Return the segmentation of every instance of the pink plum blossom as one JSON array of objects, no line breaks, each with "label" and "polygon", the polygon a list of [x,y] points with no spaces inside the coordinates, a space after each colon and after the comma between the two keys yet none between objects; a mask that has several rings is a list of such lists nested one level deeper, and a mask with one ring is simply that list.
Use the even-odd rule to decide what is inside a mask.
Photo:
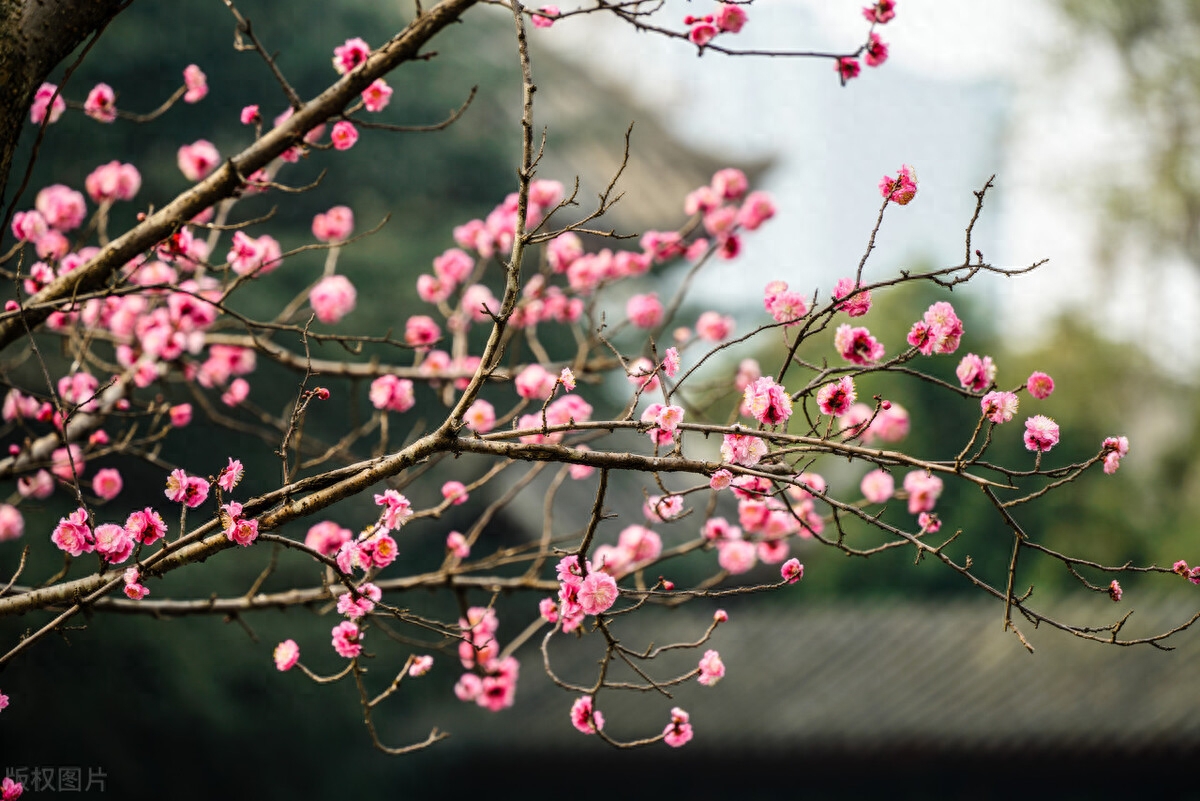
[{"label": "pink plum blossom", "polygon": [[465,559],[469,557],[470,551],[470,546],[465,536],[461,533],[457,531],[452,531],[447,535],[446,546],[448,551],[459,559]]},{"label": "pink plum blossom", "polygon": [[79,508],[60,520],[51,535],[52,542],[60,549],[74,557],[93,552],[95,548],[95,542],[92,530],[88,524],[87,509]]},{"label": "pink plum blossom", "polygon": [[688,40],[699,47],[703,47],[719,32],[715,25],[702,20],[695,23],[688,33]]},{"label": "pink plum blossom", "polygon": [[987,388],[995,380],[996,367],[992,359],[988,356],[980,357],[973,353],[968,353],[960,362],[955,371],[961,386],[971,391],[978,392]]},{"label": "pink plum blossom", "polygon": [[130,201],[137,193],[141,186],[141,175],[134,165],[112,161],[98,167],[89,174],[85,180],[85,189],[94,202],[99,203],[121,200]]},{"label": "pink plum blossom", "polygon": [[121,526],[109,523],[97,526],[93,531],[94,545],[95,551],[101,555],[103,559],[111,564],[119,564],[128,559],[134,547],[133,537]]},{"label": "pink plum blossom", "polygon": [[1127,455],[1129,448],[1129,443],[1127,437],[1107,437],[1103,442],[1102,447],[1104,465],[1103,469],[1106,474],[1114,474],[1119,467],[1120,459]]},{"label": "pink plum blossom", "polygon": [[689,722],[689,714],[680,708],[676,707],[671,710],[671,721],[664,730],[663,734],[665,743],[674,748],[682,747],[693,738],[693,729]]},{"label": "pink plum blossom", "polygon": [[355,308],[357,293],[352,283],[344,275],[337,274],[323,277],[309,292],[309,301],[318,320],[327,324],[335,324]]},{"label": "pink plum blossom", "polygon": [[342,546],[353,538],[353,533],[348,529],[342,527],[332,521],[323,521],[310,527],[305,538],[305,546],[314,550],[326,556],[334,556]]},{"label": "pink plum blossom", "polygon": [[352,209],[344,205],[337,205],[323,213],[319,213],[314,216],[312,223],[312,231],[316,239],[323,242],[341,242],[348,238],[354,229],[354,217]]},{"label": "pink plum blossom", "polygon": [[776,384],[772,377],[762,377],[747,385],[744,391],[744,406],[759,423],[770,426],[786,423],[792,413],[792,400],[782,385]]},{"label": "pink plum blossom", "polygon": [[701,314],[697,320],[695,328],[697,336],[701,339],[710,342],[720,342],[728,338],[734,330],[735,320],[730,316],[722,315],[714,311],[706,311]]},{"label": "pink plum blossom", "polygon": [[184,403],[171,406],[168,411],[168,415],[172,426],[178,428],[186,426],[191,422],[192,414],[192,408],[191,404]]},{"label": "pink plum blossom", "polygon": [[110,123],[116,120],[117,114],[115,103],[115,91],[107,84],[102,82],[96,84],[85,99],[84,110],[86,115],[102,123]]},{"label": "pink plum blossom", "polygon": [[244,106],[241,111],[239,117],[241,124],[246,125],[259,124],[262,119],[259,106],[256,104]]},{"label": "pink plum blossom", "polygon": [[361,653],[362,647],[361,642],[362,634],[359,628],[353,621],[343,621],[332,629],[332,644],[336,652],[341,656],[347,658],[357,657]]},{"label": "pink plum blossom", "polygon": [[207,498],[209,490],[209,483],[204,479],[197,476],[189,476],[183,469],[175,469],[169,474],[165,494],[168,499],[172,501],[186,504],[190,508],[195,508],[202,504]]},{"label": "pink plum blossom", "polygon": [[341,151],[347,150],[354,146],[358,139],[359,135],[357,130],[353,124],[347,120],[342,120],[334,124],[331,133],[331,140],[335,149]]},{"label": "pink plum blossom", "polygon": [[24,531],[24,520],[17,508],[4,502],[0,507],[0,542],[14,540],[20,538]]},{"label": "pink plum blossom", "polygon": [[707,686],[715,686],[725,674],[725,667],[717,650],[708,649],[698,664],[699,673],[698,682]]},{"label": "pink plum blossom", "polygon": [[556,6],[552,5],[547,5],[541,7],[538,11],[531,14],[531,21],[535,28],[548,28],[552,26],[555,20],[561,13],[560,9]]},{"label": "pink plum blossom", "polygon": [[333,66],[338,74],[344,74],[353,70],[366,61],[370,54],[370,46],[362,39],[356,37],[346,40],[344,44],[334,49]]},{"label": "pink plum blossom", "polygon": [[480,434],[486,433],[492,430],[495,424],[495,410],[491,403],[482,399],[477,399],[467,410],[464,414],[464,424],[473,431]]},{"label": "pink plum blossom", "polygon": [[751,435],[733,434],[726,434],[723,438],[721,449],[722,459],[726,462],[751,467],[757,464],[768,451],[767,443],[760,438]]},{"label": "pink plum blossom", "polygon": [[860,489],[865,499],[871,504],[884,503],[891,498],[894,492],[894,479],[890,474],[881,469],[876,469],[867,473],[863,478],[860,484]]},{"label": "pink plum blossom", "polygon": [[124,590],[125,595],[132,600],[141,600],[150,594],[148,589],[140,583],[140,574],[137,567],[131,567],[124,571],[123,578],[125,583]]},{"label": "pink plum blossom", "polygon": [[584,694],[573,703],[570,716],[573,726],[583,734],[593,734],[598,730],[603,729],[604,723],[604,715],[594,708],[592,696]]},{"label": "pink plum blossom", "polygon": [[57,122],[66,108],[65,101],[61,94],[55,95],[58,88],[55,84],[42,83],[36,92],[30,110],[31,122],[41,125],[48,115],[50,124]]},{"label": "pink plum blossom", "polygon": [[374,499],[376,505],[384,507],[381,518],[382,526],[390,530],[402,527],[414,513],[409,500],[397,491],[393,489],[388,489],[382,494],[375,494]]},{"label": "pink plum blossom", "polygon": [[585,615],[597,615],[603,613],[613,606],[618,596],[618,588],[614,578],[603,572],[592,571],[580,583],[577,593],[578,602]]},{"label": "pink plum blossom", "polygon": [[895,15],[895,0],[879,0],[871,6],[864,7],[862,11],[864,17],[870,22],[874,24],[885,24],[893,19]]},{"label": "pink plum blossom", "polygon": [[710,479],[710,487],[715,490],[720,490],[729,487],[732,481],[732,473],[728,470],[723,468],[714,472]]},{"label": "pink plum blossom", "polygon": [[878,34],[871,33],[869,42],[867,46],[864,60],[868,67],[879,67],[887,60],[889,52],[888,45],[880,38]]},{"label": "pink plum blossom", "polygon": [[856,365],[865,365],[877,362],[884,357],[884,346],[873,337],[865,327],[853,327],[848,324],[841,324],[835,334],[835,347],[844,359]]},{"label": "pink plum blossom", "polygon": [[380,112],[389,104],[393,91],[384,79],[378,78],[360,94],[367,112]]},{"label": "pink plum blossom", "polygon": [[1059,426],[1052,419],[1042,415],[1036,415],[1025,420],[1026,430],[1024,434],[1024,441],[1027,449],[1031,451],[1044,452],[1050,450],[1059,440],[1060,435]]},{"label": "pink plum blossom", "polygon": [[723,3],[718,7],[715,22],[721,32],[738,33],[747,22],[747,15],[742,6]]},{"label": "pink plum blossom", "polygon": [[369,390],[368,396],[373,406],[377,409],[402,413],[407,411],[415,405],[414,387],[412,381],[408,379],[403,379],[391,374],[386,374],[373,380]]},{"label": "pink plum blossom", "polygon": [[185,86],[187,90],[182,98],[185,103],[194,104],[198,102],[208,94],[208,88],[205,74],[196,64],[190,64],[183,71]]},{"label": "pink plum blossom", "polygon": [[462,482],[452,480],[444,483],[441,489],[442,497],[455,505],[459,505],[466,503],[469,497],[466,487]]},{"label": "pink plum blossom", "polygon": [[44,469],[40,469],[35,473],[19,477],[17,481],[17,491],[23,497],[32,497],[43,500],[53,494],[55,487],[54,480],[50,472]]},{"label": "pink plum blossom", "polygon": [[[838,280],[832,293],[835,301],[843,301],[835,305],[838,309],[845,312],[851,317],[858,317],[866,315],[871,308],[872,300],[870,291],[859,287],[852,278],[846,277]],[[852,295],[848,300],[843,300]]]},{"label": "pink plum blossom", "polygon": [[96,495],[106,501],[114,499],[122,491],[123,483],[120,472],[113,468],[105,468],[98,471],[92,479],[92,488]]},{"label": "pink plum blossom", "polygon": [[917,181],[915,170],[908,165],[903,165],[897,172],[897,177],[885,176],[880,180],[879,189],[883,197],[899,205],[907,205],[915,196],[917,189]]},{"label": "pink plum blossom", "polygon": [[165,536],[167,529],[166,525],[157,511],[150,507],[140,510],[136,510],[129,515],[125,524],[125,528],[136,541],[146,545],[151,545],[159,539]]},{"label": "pink plum blossom", "polygon": [[757,555],[755,545],[747,540],[734,539],[718,541],[718,563],[721,568],[735,575],[747,572],[754,567],[757,560]]},{"label": "pink plum blossom", "polygon": [[1050,376],[1043,372],[1036,371],[1029,376],[1026,384],[1026,388],[1034,398],[1041,400],[1047,398],[1054,391],[1055,385],[1053,380]]},{"label": "pink plum blossom", "polygon": [[748,231],[755,231],[766,221],[775,216],[776,208],[773,198],[767,192],[756,191],[749,194],[744,201],[738,212],[738,223],[740,227]]},{"label": "pink plum blossom", "polygon": [[913,514],[932,511],[936,502],[943,489],[943,479],[920,470],[909,471],[905,477],[904,488],[908,496],[908,513]]},{"label": "pink plum blossom", "polygon": [[300,652],[299,646],[293,639],[288,639],[279,643],[274,650],[273,656],[276,667],[281,672],[289,670],[296,665],[299,660]]},{"label": "pink plum blossom", "polygon": [[861,70],[860,66],[856,58],[848,57],[839,57],[835,64],[835,70],[839,75],[843,83],[858,76]]},{"label": "pink plum blossom", "polygon": [[799,562],[797,558],[790,558],[781,566],[781,577],[790,584],[794,584],[803,578],[804,570],[804,565]]},{"label": "pink plum blossom", "polygon": [[1112,601],[1118,602],[1122,599],[1123,593],[1121,586],[1117,580],[1113,579],[1110,583],[1108,590],[1109,595]]},{"label": "pink plum blossom", "polygon": [[655,327],[662,321],[663,307],[655,293],[633,295],[627,303],[626,312],[631,322],[639,328],[648,329]]},{"label": "pink plum blossom", "polygon": [[994,391],[988,393],[981,398],[981,408],[985,417],[995,424],[1001,424],[1010,421],[1018,410],[1019,400],[1015,393],[1004,391]]},{"label": "pink plum blossom", "polygon": [[405,331],[405,342],[409,345],[415,347],[427,347],[438,341],[441,337],[441,330],[431,317],[424,315],[414,315],[406,320]]},{"label": "pink plum blossom", "polygon": [[216,483],[226,492],[232,492],[240,482],[244,475],[244,467],[240,460],[229,457],[227,466],[221,470]]},{"label": "pink plum blossom", "polygon": [[817,402],[821,413],[832,416],[839,416],[846,413],[857,398],[853,380],[850,376],[844,376],[837,381],[823,386],[817,391]]},{"label": "pink plum blossom", "polygon": [[71,231],[80,226],[86,215],[86,203],[82,194],[63,184],[54,184],[40,190],[35,199],[35,206],[50,227],[61,232]]},{"label": "pink plum blossom", "polygon": [[201,139],[189,145],[184,145],[179,148],[177,156],[177,163],[180,170],[189,181],[196,182],[206,177],[214,170],[221,160],[219,152],[211,142]]}]

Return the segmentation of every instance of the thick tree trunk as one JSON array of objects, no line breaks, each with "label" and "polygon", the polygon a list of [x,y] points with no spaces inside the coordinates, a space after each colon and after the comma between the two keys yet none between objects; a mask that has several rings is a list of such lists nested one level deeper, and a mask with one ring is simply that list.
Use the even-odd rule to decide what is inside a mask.
[{"label": "thick tree trunk", "polygon": [[0,199],[7,200],[8,180],[13,157],[22,128],[28,121],[28,111],[36,90],[51,71],[91,34],[102,27],[127,5],[127,0],[0,0]]}]

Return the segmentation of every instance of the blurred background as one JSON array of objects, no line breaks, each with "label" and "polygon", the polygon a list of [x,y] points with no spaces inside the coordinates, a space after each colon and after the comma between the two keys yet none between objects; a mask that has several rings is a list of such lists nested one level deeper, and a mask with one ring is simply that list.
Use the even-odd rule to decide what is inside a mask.
[{"label": "blurred background", "polygon": [[[996,176],[973,242],[991,263],[1015,267],[1050,260],[1030,277],[983,276],[951,297],[968,327],[962,350],[994,357],[1000,385],[1017,385],[1035,368],[1055,377],[1057,392],[1038,409],[1062,424],[1061,461],[1089,458],[1106,435],[1128,435],[1133,447],[1117,476],[1094,475],[1023,510],[1022,522],[1040,543],[1107,563],[1197,561],[1197,362],[1200,243],[1200,3],[1193,0],[973,2],[900,1],[896,20],[878,30],[891,47],[890,61],[841,87],[828,61],[724,58],[586,17],[531,31],[539,121],[549,132],[541,177],[580,182],[585,200],[605,185],[620,160],[625,130],[635,122],[624,200],[607,223],[626,233],[680,225],[683,195],[723,166],[740,166],[778,200],[779,216],[747,241],[743,256],[702,276],[684,319],[710,308],[736,316],[741,332],[758,324],[762,286],[776,278],[823,293],[858,264],[879,205],[878,179],[906,162],[917,169],[921,190],[911,206],[890,209],[865,276],[959,263],[976,190]],[[610,697],[604,710],[617,737],[657,733],[674,703],[690,709],[698,736],[687,748],[615,752],[569,727],[570,696],[546,680],[536,648],[525,647],[516,707],[495,715],[453,699],[457,668],[449,658],[402,692],[378,720],[386,743],[418,741],[435,724],[453,737],[412,757],[388,757],[371,750],[352,685],[321,687],[270,665],[274,643],[294,636],[312,668],[331,673],[338,661],[326,645],[331,618],[296,609],[233,622],[204,618],[159,621],[101,615],[35,648],[0,674],[0,688],[14,699],[0,721],[0,765],[101,767],[118,797],[193,799],[232,793],[284,797],[600,794],[685,792],[710,797],[849,797],[882,791],[897,797],[1083,796],[1163,778],[1200,748],[1195,636],[1183,632],[1176,651],[1104,648],[1049,630],[1029,631],[1034,656],[1001,628],[1002,610],[945,569],[896,551],[863,561],[816,549],[799,550],[807,575],[794,591],[727,605],[731,620],[713,638],[729,669],[719,688],[682,687],[675,700]],[[436,42],[437,56],[394,73],[387,122],[420,126],[442,120],[477,84],[480,93],[462,120],[443,134],[366,132],[352,151],[317,153],[279,176],[297,186],[330,169],[315,192],[239,203],[240,220],[279,208],[267,231],[287,248],[311,242],[311,216],[341,203],[353,208],[360,231],[391,215],[381,232],[345,250],[338,265],[359,287],[359,307],[339,329],[377,335],[423,307],[409,287],[451,243],[452,226],[485,214],[514,187],[520,89],[506,10],[479,8]],[[259,102],[268,121],[286,105],[256,55],[231,52],[233,22],[218,2],[135,3],[116,20],[65,92],[79,101],[97,80],[117,88],[119,108],[145,112],[174,90],[187,63],[200,64],[213,91],[200,105],[177,107],[148,128],[122,123],[104,127],[74,112],[50,129],[30,187],[59,182],[80,188],[91,169],[113,159],[136,163],[145,180],[137,206],[160,205],[186,186],[174,162],[178,145],[206,137],[227,155],[251,141],[237,111]],[[376,46],[404,23],[397,4],[247,1],[239,6],[303,97],[329,83],[331,48],[356,35]],[[1125,633],[1146,633],[1188,621],[1199,599],[1184,582],[1126,580],[1122,605],[1083,590],[1061,566],[1028,562],[1020,576],[1061,618],[1101,625],[1134,608]],[[729,46],[853,51],[865,33],[859,2],[776,0],[749,8],[750,22]],[[221,434],[202,420],[167,445],[164,460],[220,466],[236,449],[247,464],[246,496],[274,488],[279,465],[264,442]],[[909,451],[937,457],[972,429],[973,412],[917,383],[876,384],[913,414]],[[948,486],[938,510],[985,575],[1002,575],[1011,543],[982,499]],[[243,592],[267,560],[226,555],[151,588],[160,597]],[[242,310],[266,316],[321,275],[324,253],[303,253],[244,294]],[[61,494],[26,513],[26,539],[0,546],[0,576],[12,573],[23,543],[32,543],[31,576],[50,576],[60,562],[42,536],[69,507]],[[627,633],[628,643],[695,639],[711,619],[713,605],[700,604],[650,616]],[[878,297],[869,327],[894,344],[925,307],[945,294],[911,288]],[[408,565],[439,564],[446,530],[467,528],[488,500],[482,495],[401,543]],[[522,543],[540,528],[549,471],[487,529],[493,541]],[[161,501],[162,470],[114,461],[126,477],[119,511]],[[263,363],[250,401],[278,412],[294,394],[298,375]],[[587,682],[597,657],[585,641],[552,648],[557,670]],[[499,599],[504,643],[532,620],[536,598]],[[564,488],[559,513],[564,533],[581,524],[568,511],[590,502],[596,479]],[[421,594],[401,601],[430,616],[456,617],[454,599]],[[339,505],[331,516],[350,529],[369,523],[373,508],[360,500]],[[627,485],[628,505],[601,536],[637,519],[642,487]],[[648,274],[634,290],[670,292],[681,272]],[[285,560],[273,582],[313,583],[311,571]],[[0,641],[10,643],[40,620],[0,620]],[[334,438],[347,418],[310,421],[312,435]],[[433,419],[419,408],[393,423],[397,432]],[[673,25],[702,8],[682,2],[664,12]],[[1194,791],[1169,781],[1155,795],[1190,798]],[[701,577],[712,565],[679,564],[677,577]],[[731,351],[730,361],[767,352],[752,342]],[[1016,442],[998,444],[996,457],[1022,458]],[[365,387],[342,383],[335,395],[361,399]],[[376,642],[382,657],[417,645]],[[435,491],[416,484],[407,493],[428,504]],[[353,421],[370,415],[364,399],[347,411]],[[830,466],[853,487],[860,474]],[[956,361],[932,367],[951,380]]]}]

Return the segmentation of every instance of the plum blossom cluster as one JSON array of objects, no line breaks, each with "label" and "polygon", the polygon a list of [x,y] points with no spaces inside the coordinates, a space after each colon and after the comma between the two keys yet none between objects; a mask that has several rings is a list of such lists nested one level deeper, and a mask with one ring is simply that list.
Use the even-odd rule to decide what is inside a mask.
[{"label": "plum blossom cluster", "polygon": [[463,702],[471,701],[495,713],[514,704],[520,664],[513,656],[501,656],[501,650],[496,636],[499,626],[499,620],[493,609],[484,607],[471,607],[459,622],[461,638],[458,649],[460,661],[465,671],[454,687],[455,695]]},{"label": "plum blossom cluster", "polygon": [[[860,51],[867,66],[872,68],[880,66],[888,59],[889,47],[873,29],[877,25],[888,24],[895,16],[895,8],[896,4],[894,0],[881,0],[873,5],[862,8],[863,17],[873,26],[866,43]],[[861,71],[858,59],[853,56],[845,56],[835,59],[835,69],[843,84],[848,80],[858,77]]]},{"label": "plum blossom cluster", "polygon": [[689,41],[701,48],[708,44],[713,38],[722,33],[739,33],[747,22],[747,15],[744,6],[726,3],[722,3],[715,14],[708,14],[701,17],[690,15],[685,16],[683,20],[685,25],[691,26],[687,36]]}]

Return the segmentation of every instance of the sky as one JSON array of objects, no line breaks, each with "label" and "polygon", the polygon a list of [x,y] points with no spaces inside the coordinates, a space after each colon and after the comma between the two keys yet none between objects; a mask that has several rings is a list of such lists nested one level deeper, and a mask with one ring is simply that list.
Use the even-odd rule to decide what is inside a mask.
[{"label": "sky", "polygon": [[[758,300],[763,285],[776,278],[826,294],[834,281],[857,266],[880,204],[877,183],[904,163],[916,168],[922,189],[908,207],[889,209],[866,277],[885,278],[923,259],[943,267],[962,262],[964,229],[974,205],[973,192],[997,175],[974,241],[990,263],[1017,267],[1048,258],[1047,266],[1022,279],[984,278],[975,287],[1006,337],[1018,345],[1036,345],[1048,317],[1063,309],[1084,310],[1106,334],[1118,339],[1144,339],[1165,321],[1192,343],[1200,336],[1197,280],[1183,265],[1161,264],[1177,301],[1165,310],[1145,281],[1137,253],[1116,278],[1098,273],[1093,255],[1103,229],[1097,218],[1093,179],[1104,170],[1137,168],[1137,124],[1118,113],[1115,100],[1121,77],[1113,55],[1070,34],[1047,0],[974,0],[970,3],[900,0],[895,20],[877,30],[890,45],[889,61],[842,87],[824,59],[728,58],[627,29],[621,24],[557,26],[552,31],[565,56],[595,69],[665,116],[674,132],[686,141],[735,158],[769,156],[776,160],[763,188],[775,195],[781,211],[777,219],[748,241],[734,280],[716,270],[698,290],[742,310]],[[742,33],[723,35],[727,47],[852,51],[867,33],[860,0],[773,0],[752,5]],[[682,29],[682,16],[704,11],[699,2],[670,4],[660,23]],[[1186,375],[1198,364],[1173,353],[1165,365]]]}]

